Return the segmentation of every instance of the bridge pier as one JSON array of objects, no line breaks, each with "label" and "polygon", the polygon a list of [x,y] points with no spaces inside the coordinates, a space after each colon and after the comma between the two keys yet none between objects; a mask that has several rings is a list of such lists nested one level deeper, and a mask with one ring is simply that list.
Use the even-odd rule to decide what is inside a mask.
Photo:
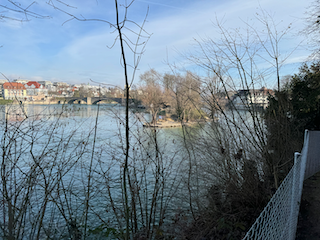
[{"label": "bridge pier", "polygon": [[87,97],[87,105],[92,105],[92,101],[91,97]]}]

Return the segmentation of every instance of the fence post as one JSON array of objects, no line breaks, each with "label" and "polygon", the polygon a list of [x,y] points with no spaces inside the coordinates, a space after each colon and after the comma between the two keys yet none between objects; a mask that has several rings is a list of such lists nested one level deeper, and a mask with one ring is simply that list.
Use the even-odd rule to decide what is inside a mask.
[{"label": "fence post", "polygon": [[[294,227],[293,226],[292,222],[294,219],[296,215],[297,208],[296,206],[298,198],[297,195],[299,193],[299,189],[300,183],[296,181],[299,180],[299,177],[302,173],[301,170],[302,170],[301,166],[302,162],[300,161],[298,161],[301,156],[302,155],[298,152],[295,152],[294,154],[294,158],[293,175],[292,180],[291,193],[290,216],[288,220],[288,227],[289,229],[288,236],[290,240],[294,240],[295,238],[296,231]],[[298,177],[297,175],[299,174],[300,175]]]}]

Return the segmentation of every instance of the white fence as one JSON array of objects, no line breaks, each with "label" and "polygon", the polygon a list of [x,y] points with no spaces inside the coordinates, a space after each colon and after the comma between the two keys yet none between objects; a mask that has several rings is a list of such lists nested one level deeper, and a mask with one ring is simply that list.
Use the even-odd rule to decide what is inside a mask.
[{"label": "white fence", "polygon": [[294,165],[289,173],[267,205],[245,236],[243,239],[249,240],[254,239],[269,240],[280,239],[291,240],[295,239],[298,217],[300,203],[303,185],[303,181],[316,173],[320,170],[320,131],[310,131],[306,130],[305,135],[303,148],[301,153],[295,153],[295,161]]}]

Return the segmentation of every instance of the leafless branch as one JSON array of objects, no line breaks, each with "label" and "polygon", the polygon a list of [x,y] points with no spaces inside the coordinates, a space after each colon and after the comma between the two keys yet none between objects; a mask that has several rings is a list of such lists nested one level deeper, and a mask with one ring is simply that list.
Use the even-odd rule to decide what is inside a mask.
[{"label": "leafless branch", "polygon": [[[13,0],[7,0],[8,4],[9,5],[0,4],[0,8],[6,9],[7,10],[8,16],[1,14],[0,19],[7,19],[24,22],[25,21],[30,21],[29,17],[34,18],[42,19],[49,18],[49,16],[45,16],[30,10],[29,9],[35,4],[37,4],[37,2],[35,1],[30,4],[26,7],[23,7],[20,3],[12,1]],[[16,13],[19,15],[17,16],[10,16],[11,13]]]}]

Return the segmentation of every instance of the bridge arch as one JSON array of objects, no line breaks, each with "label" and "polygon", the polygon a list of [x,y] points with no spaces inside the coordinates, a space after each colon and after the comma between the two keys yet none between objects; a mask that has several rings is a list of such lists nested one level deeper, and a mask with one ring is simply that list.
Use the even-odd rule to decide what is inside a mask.
[{"label": "bridge arch", "polygon": [[87,104],[87,102],[85,98],[77,98],[69,100],[68,101],[67,103],[70,104]]},{"label": "bridge arch", "polygon": [[114,102],[119,103],[119,101],[115,101],[114,99],[110,98],[100,98],[98,99],[92,99],[92,104],[96,105],[97,104],[101,102],[110,103]]},{"label": "bridge arch", "polygon": [[122,103],[121,102],[121,98],[120,100],[117,98],[103,97],[104,98],[98,97],[95,97],[91,98],[91,100],[92,104],[96,104],[103,101],[112,102]]},{"label": "bridge arch", "polygon": [[[72,104],[89,104],[87,105],[96,104],[102,101],[112,101],[116,102],[120,104],[124,104],[125,100],[124,98],[105,97],[83,97],[85,98],[77,97],[65,97],[65,103]],[[130,102],[129,103],[131,104],[135,102],[135,99],[129,99]],[[62,102],[62,100],[57,103],[61,104]],[[81,101],[80,103],[78,102]]]}]

